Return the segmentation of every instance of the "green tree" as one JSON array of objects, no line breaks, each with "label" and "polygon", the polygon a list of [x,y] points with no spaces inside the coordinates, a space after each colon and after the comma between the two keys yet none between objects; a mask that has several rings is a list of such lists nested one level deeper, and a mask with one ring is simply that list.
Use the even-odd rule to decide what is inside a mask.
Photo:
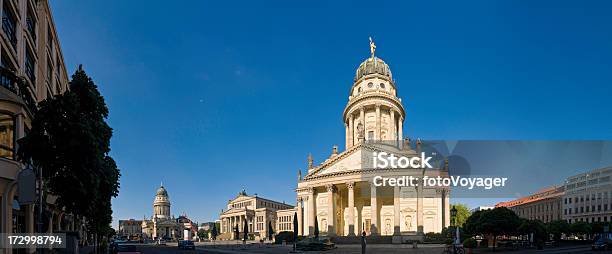
[{"label": "green tree", "polygon": [[574,234],[583,236],[584,235],[591,233],[591,225],[588,223],[579,221],[579,222],[572,223],[570,226],[570,232]]},{"label": "green tree", "polygon": [[471,215],[471,211],[468,209],[467,205],[463,204],[453,204],[455,205],[451,205],[457,210],[456,220],[455,222],[457,226],[462,227],[463,227],[465,223],[470,216]]},{"label": "green tree", "polygon": [[559,240],[561,239],[561,235],[564,234],[569,234],[570,232],[570,225],[564,220],[555,220],[557,221],[553,221],[546,224],[547,230],[550,234],[552,234],[554,239],[558,241]]},{"label": "green tree", "polygon": [[538,245],[542,244],[543,242],[547,240],[548,236],[547,228],[545,224],[538,220],[532,220],[522,219],[521,218],[519,227],[517,229],[518,233],[525,235],[533,234],[534,240],[534,242],[538,243]]},{"label": "green tree", "polygon": [[111,198],[118,195],[120,173],[115,162],[109,155],[112,130],[106,122],[108,111],[104,100],[93,81],[89,78],[80,65],[78,70],[74,73],[67,92],[47,99],[41,102],[32,122],[32,127],[28,135],[19,140],[19,158],[25,162],[33,161],[34,166],[43,171],[43,178],[49,193],[57,197],[56,205],[74,214],[84,216],[87,220],[87,226],[90,232],[96,235],[98,242],[111,233],[110,226],[112,219]]},{"label": "green tree", "polygon": [[604,231],[604,226],[607,225],[607,222],[594,222],[592,223],[591,224],[591,228],[590,233],[592,234],[596,234],[603,233]]},{"label": "green tree", "polygon": [[203,229],[199,229],[197,233],[198,237],[200,240],[208,238],[208,231]]},{"label": "green tree", "polygon": [[271,221],[269,221],[268,226],[268,239],[271,241],[274,235],[274,229],[273,229]]},{"label": "green tree", "polygon": [[215,224],[217,223],[213,224],[213,226],[211,230],[211,238],[212,240],[216,240],[216,239],[218,235],[217,224]]},{"label": "green tree", "polygon": [[465,227],[472,234],[478,234],[489,235],[493,237],[493,244],[495,247],[496,241],[496,237],[502,235],[509,235],[515,233],[521,222],[518,216],[512,211],[504,207],[501,207],[490,210],[479,211],[473,214],[467,219]]}]

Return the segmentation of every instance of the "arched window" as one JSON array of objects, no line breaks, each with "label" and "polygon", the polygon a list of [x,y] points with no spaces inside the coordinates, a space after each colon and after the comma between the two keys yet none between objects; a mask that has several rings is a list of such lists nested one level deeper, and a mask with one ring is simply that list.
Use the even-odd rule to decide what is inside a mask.
[{"label": "arched window", "polygon": [[384,83],[380,83],[379,87],[380,85],[380,88],[384,89],[385,88],[385,84]]},{"label": "arched window", "polygon": [[372,88],[373,87],[373,83],[371,82],[369,83],[368,84],[368,88]]},{"label": "arched window", "polygon": [[12,159],[14,158],[14,151],[15,129],[15,118],[11,115],[4,113],[0,113],[0,157]]}]

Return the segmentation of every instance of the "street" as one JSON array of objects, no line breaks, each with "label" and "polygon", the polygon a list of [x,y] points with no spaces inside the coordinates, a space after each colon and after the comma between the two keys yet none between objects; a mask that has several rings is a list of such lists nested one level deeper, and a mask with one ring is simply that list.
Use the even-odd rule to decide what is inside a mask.
[{"label": "street", "polygon": [[[197,253],[221,253],[232,254],[251,253],[262,254],[266,253],[275,254],[283,254],[291,252],[291,246],[283,246],[275,245],[271,246],[252,244],[243,245],[235,244],[229,244],[227,245],[200,245],[196,246],[196,250],[181,250],[175,245],[162,246],[148,245],[136,245],[138,250],[143,254],[174,253],[194,254]],[[381,244],[379,245],[370,245],[367,249],[367,253],[412,253],[416,254],[439,253],[443,253],[443,248],[437,245],[421,245],[418,249],[413,249],[411,245],[403,245]],[[483,253],[540,253],[551,254],[574,253],[612,253],[612,252],[597,251],[595,252],[590,250],[590,246],[583,245],[573,246],[560,247],[542,250],[529,249],[517,250],[498,250],[494,252],[487,249],[477,249],[472,252],[476,254]],[[353,244],[339,245],[337,249],[332,250],[319,252],[320,251],[298,252],[299,253],[317,254],[322,253],[330,254],[351,253],[358,254],[361,250],[359,245]]]}]

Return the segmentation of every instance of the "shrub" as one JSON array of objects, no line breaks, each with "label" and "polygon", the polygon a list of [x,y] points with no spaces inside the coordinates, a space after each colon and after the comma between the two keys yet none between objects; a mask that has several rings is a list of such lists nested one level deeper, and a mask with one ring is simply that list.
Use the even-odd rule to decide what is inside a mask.
[{"label": "shrub", "polygon": [[475,248],[477,247],[477,243],[475,239],[471,238],[468,238],[464,240],[463,245],[466,248]]},{"label": "shrub", "polygon": [[292,231],[283,231],[275,235],[275,244],[280,244],[284,241],[287,243],[292,243],[294,239]]},{"label": "shrub", "polygon": [[425,234],[424,242],[431,243],[445,243],[450,239],[447,235],[440,233],[436,233],[430,232]]}]

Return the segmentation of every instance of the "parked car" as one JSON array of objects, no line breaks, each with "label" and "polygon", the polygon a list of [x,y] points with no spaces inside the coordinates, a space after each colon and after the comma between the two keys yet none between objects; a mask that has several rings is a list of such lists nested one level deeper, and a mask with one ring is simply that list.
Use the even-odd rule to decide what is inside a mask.
[{"label": "parked car", "polygon": [[132,245],[122,244],[118,244],[116,250],[118,251],[115,253],[120,254],[142,254],[136,248],[136,246]]},{"label": "parked car", "polygon": [[195,250],[195,246],[193,241],[189,240],[182,240],[178,242],[178,248],[181,249],[188,249]]},{"label": "parked car", "polygon": [[605,237],[599,237],[592,245],[592,250],[607,250],[612,249],[609,247],[612,247],[610,241],[611,243],[611,240]]}]

